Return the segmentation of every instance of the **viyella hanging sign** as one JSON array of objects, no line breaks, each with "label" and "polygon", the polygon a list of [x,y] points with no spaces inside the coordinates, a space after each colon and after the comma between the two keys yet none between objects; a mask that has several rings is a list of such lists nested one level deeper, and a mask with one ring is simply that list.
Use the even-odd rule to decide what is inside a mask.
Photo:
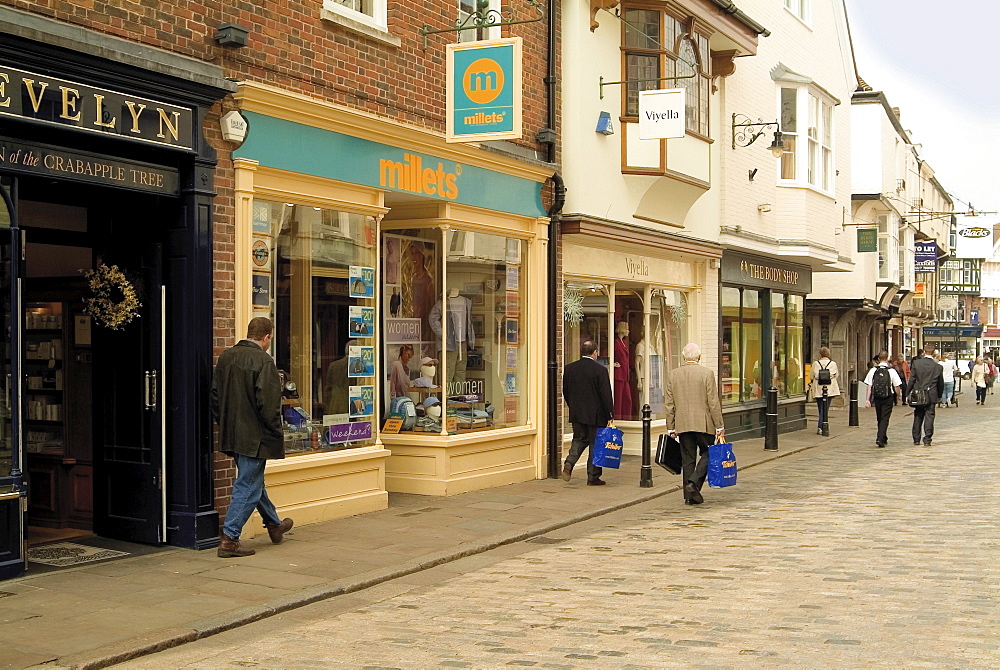
[{"label": "viyella hanging sign", "polygon": [[509,139],[520,139],[522,135],[522,40],[518,37],[447,45],[447,129],[446,142],[460,142]]},{"label": "viyella hanging sign", "polygon": [[685,107],[685,89],[664,89],[661,90],[640,91],[638,108],[639,114],[638,130],[640,139],[660,139],[683,138],[686,134]]},{"label": "viyella hanging sign", "polygon": [[971,259],[990,259],[993,254],[993,235],[992,231],[993,221],[982,216],[957,216],[955,257]]}]

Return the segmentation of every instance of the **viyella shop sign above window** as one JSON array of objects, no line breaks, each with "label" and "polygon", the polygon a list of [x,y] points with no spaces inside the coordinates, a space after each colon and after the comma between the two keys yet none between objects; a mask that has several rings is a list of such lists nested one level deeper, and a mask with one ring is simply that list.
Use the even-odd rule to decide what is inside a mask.
[{"label": "viyella shop sign above window", "polygon": [[521,138],[522,94],[522,40],[518,37],[501,39],[448,45],[447,58],[447,142],[460,142]]}]

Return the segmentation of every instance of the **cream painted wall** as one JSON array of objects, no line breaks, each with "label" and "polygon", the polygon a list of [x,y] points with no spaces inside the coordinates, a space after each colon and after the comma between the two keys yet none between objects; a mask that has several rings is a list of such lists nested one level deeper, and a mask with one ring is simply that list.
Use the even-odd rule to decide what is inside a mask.
[{"label": "cream painted wall", "polygon": [[[711,241],[718,240],[718,208],[700,205],[706,194],[682,188],[684,229],[634,217],[639,209],[646,215],[656,209],[650,204],[681,182],[663,177],[622,174],[623,145],[626,136],[618,121],[622,108],[623,85],[604,86],[601,100],[600,76],[608,83],[623,80],[621,52],[622,24],[614,15],[600,10],[595,19],[601,24],[594,32],[590,32],[590,3],[581,0],[564,4],[562,41],[562,98],[563,174],[568,190],[564,213],[579,213],[640,226],[655,231],[677,233]],[[707,181],[713,177],[715,145],[691,137],[668,141],[668,166],[698,180]],[[658,143],[636,140],[634,124],[627,143],[635,146],[644,145],[643,153],[647,161],[659,155]],[[601,111],[610,112],[615,132],[609,136],[594,132]],[[675,197],[668,220],[678,223],[675,213],[679,205]],[[717,126],[712,119],[713,135],[718,136]],[[718,96],[713,97],[713,105],[718,108]],[[650,198],[643,207],[643,198]]]},{"label": "cream painted wall", "polygon": [[[749,0],[740,3],[740,8],[771,31],[771,36],[760,39],[757,56],[740,60],[735,73],[721,82],[723,124],[727,126],[721,148],[722,199],[723,225],[761,236],[807,242],[813,245],[814,267],[848,254],[851,247],[840,224],[851,214],[850,95],[857,85],[842,3],[838,0],[812,0],[812,17],[808,26],[791,14],[776,0]],[[755,120],[772,121],[778,117],[779,87],[770,74],[779,64],[809,79],[841,102],[833,108],[834,137],[833,141],[835,185],[831,194],[808,187],[781,187],[777,186],[779,162],[768,150],[773,131],[768,131],[750,147],[732,149],[729,140],[732,113],[745,114]],[[840,275],[814,275],[813,290]],[[772,211],[760,214],[757,207],[769,203]],[[752,180],[748,177],[751,170],[757,171]]]}]

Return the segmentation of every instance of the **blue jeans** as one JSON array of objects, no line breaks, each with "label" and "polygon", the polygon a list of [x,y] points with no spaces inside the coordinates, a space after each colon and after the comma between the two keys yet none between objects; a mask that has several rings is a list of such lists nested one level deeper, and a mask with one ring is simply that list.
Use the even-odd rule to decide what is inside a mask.
[{"label": "blue jeans", "polygon": [[941,400],[941,403],[946,405],[950,404],[953,399],[955,385],[954,382],[948,383],[947,382],[944,384],[944,388]]},{"label": "blue jeans", "polygon": [[223,527],[224,534],[232,540],[239,540],[242,529],[255,509],[259,512],[266,526],[280,525],[281,521],[273,504],[269,499],[264,487],[264,474],[266,459],[257,458],[234,453],[233,457],[237,467],[237,477],[233,485],[231,500]]}]

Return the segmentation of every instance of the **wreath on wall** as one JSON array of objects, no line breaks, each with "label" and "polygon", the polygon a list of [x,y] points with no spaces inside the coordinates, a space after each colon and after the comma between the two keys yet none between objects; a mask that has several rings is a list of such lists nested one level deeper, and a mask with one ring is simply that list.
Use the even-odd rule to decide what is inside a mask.
[{"label": "wreath on wall", "polygon": [[139,316],[140,301],[134,284],[130,282],[123,271],[116,265],[109,266],[102,263],[95,269],[84,272],[92,295],[84,299],[85,311],[99,323],[113,330],[119,330]]}]

